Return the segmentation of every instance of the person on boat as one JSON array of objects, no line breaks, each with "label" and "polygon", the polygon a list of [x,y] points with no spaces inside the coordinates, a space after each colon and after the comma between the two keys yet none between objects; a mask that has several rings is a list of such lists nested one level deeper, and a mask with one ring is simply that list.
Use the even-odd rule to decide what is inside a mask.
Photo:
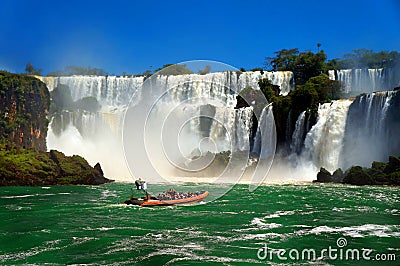
[{"label": "person on boat", "polygon": [[140,177],[139,179],[135,181],[135,183],[137,190],[143,190],[143,183],[145,183],[145,181],[143,181]]},{"label": "person on boat", "polygon": [[146,181],[145,181],[140,178],[139,179],[135,181],[135,183],[137,190],[147,190],[147,185]]}]

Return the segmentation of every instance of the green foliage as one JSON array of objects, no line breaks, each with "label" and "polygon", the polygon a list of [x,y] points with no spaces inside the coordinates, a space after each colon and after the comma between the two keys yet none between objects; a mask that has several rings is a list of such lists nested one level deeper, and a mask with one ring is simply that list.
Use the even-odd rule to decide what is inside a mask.
[{"label": "green foliage", "polygon": [[97,184],[109,182],[99,171],[93,168],[80,156],[75,156],[69,157],[60,152],[55,151],[45,152],[41,152],[19,148],[17,149],[7,149],[4,145],[0,145],[0,186],[9,185],[28,185],[83,184]]},{"label": "green foliage", "polygon": [[300,88],[304,88],[304,89],[317,92],[318,95],[315,102],[314,103],[318,102],[322,103],[323,102],[328,102],[332,100],[337,100],[338,98],[339,100],[342,95],[343,91],[342,91],[340,82],[334,80],[330,80],[328,76],[325,74],[320,74],[320,75],[313,77],[312,77],[302,86],[297,86]]},{"label": "green foliage", "polygon": [[50,93],[52,100],[52,109],[49,111],[52,113],[66,109],[68,110],[72,108],[74,103],[73,98],[72,100],[71,92],[68,86],[63,84],[59,84],[54,90],[50,92]]},{"label": "green foliage", "polygon": [[260,71],[263,76],[264,72],[264,69],[259,67],[257,67],[252,69],[249,71],[255,72],[256,71]]},{"label": "green foliage", "polygon": [[273,85],[269,79],[264,78],[264,79],[259,80],[259,82],[258,83],[261,91],[264,95],[266,98],[268,102],[270,102],[272,97],[274,96],[278,96],[280,92],[280,87],[277,85]]},{"label": "green foliage", "polygon": [[85,97],[74,102],[72,98],[70,88],[66,85],[60,84],[51,92],[52,102],[50,113],[53,114],[57,112],[61,112],[63,110],[83,110],[91,112],[97,112],[101,107],[101,106],[95,97]]},{"label": "green foliage", "polygon": [[322,73],[326,72],[327,68],[326,62],[327,56],[322,49],[319,53],[307,52],[299,52],[298,48],[288,49],[290,50],[285,49],[275,52],[276,56],[266,58],[266,65],[271,67],[271,70],[276,71],[291,71],[294,73],[295,81],[296,85],[302,85],[312,77],[317,76]]},{"label": "green foliage", "polygon": [[363,168],[360,166],[353,166],[347,170],[344,174],[340,168],[335,171],[333,175],[329,175],[331,174],[322,167],[319,173],[318,173],[316,182],[327,182],[342,183],[354,185],[391,185],[400,186],[400,157],[389,156],[389,163],[379,162],[373,162],[371,168]]},{"label": "green foliage", "polygon": [[294,74],[296,84],[299,85],[305,84],[310,78],[320,75],[322,73],[326,72],[327,68],[325,62],[327,56],[322,49],[321,51],[315,54],[311,52],[303,52],[298,55],[295,60],[293,64],[293,68],[289,70],[291,70]]},{"label": "green foliage", "polygon": [[38,136],[31,133],[34,131],[47,132],[48,121],[46,117],[50,102],[50,96],[45,84],[34,77],[26,75],[7,73],[9,72],[0,72],[0,139],[6,139],[10,142],[18,143],[19,146],[34,147],[45,150],[45,133]]},{"label": "green foliage", "polygon": [[343,183],[357,185],[371,185],[375,184],[374,180],[371,177],[362,167],[358,166],[353,166],[348,170],[346,171],[345,176],[343,180]]},{"label": "green foliage", "polygon": [[351,51],[353,53],[345,54],[343,59],[333,59],[328,62],[329,69],[343,69],[366,68],[383,68],[392,67],[400,61],[400,53],[396,51],[386,51],[374,52],[370,50],[362,48]]},{"label": "green foliage", "polygon": [[288,71],[292,69],[295,61],[299,54],[299,52],[298,48],[293,48],[291,49],[283,49],[279,51],[274,52],[276,56],[274,57],[267,57],[266,60],[266,66],[271,68],[274,71]]},{"label": "green foliage", "polygon": [[[318,105],[320,103],[328,102],[334,99],[338,99],[341,94],[340,82],[330,80],[326,74],[321,74],[311,78],[303,85],[296,86],[295,90],[292,91],[286,96],[279,95],[279,86],[273,85],[271,83],[268,79],[261,79],[259,82],[260,91],[264,94],[268,101],[273,103],[273,110],[278,136],[278,141],[281,142],[287,141],[285,139],[288,122],[289,113],[291,112],[292,117],[297,117],[303,111],[308,111],[312,125],[316,120]],[[290,127],[293,128],[296,119],[292,119]]]},{"label": "green foliage", "polygon": [[35,75],[41,75],[42,70],[40,69],[36,69],[29,61],[26,65],[25,70],[26,74]]},{"label": "green foliage", "polygon": [[296,110],[296,114],[298,114],[302,111],[306,110],[313,105],[317,104],[319,98],[318,93],[314,86],[308,85],[307,84],[303,86],[299,86],[289,94],[292,100],[292,109]]}]

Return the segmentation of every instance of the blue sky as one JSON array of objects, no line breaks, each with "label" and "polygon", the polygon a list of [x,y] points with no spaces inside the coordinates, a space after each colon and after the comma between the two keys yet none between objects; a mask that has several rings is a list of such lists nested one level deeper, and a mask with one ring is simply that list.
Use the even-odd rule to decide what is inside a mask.
[{"label": "blue sky", "polygon": [[0,39],[0,68],[15,72],[23,72],[26,62],[30,61],[35,67],[43,69],[44,73],[56,70],[60,70],[69,65],[76,65],[102,68],[112,74],[119,74],[125,71],[129,73],[141,73],[150,68],[155,69],[167,63],[178,63],[184,61],[202,59],[220,61],[238,68],[243,67],[247,69],[262,66],[265,57],[273,56],[273,52],[285,48],[316,51],[316,45],[319,41],[329,58],[335,58],[358,48],[367,48],[375,51],[386,50],[400,50],[400,0],[349,0],[323,1],[319,0],[301,1],[290,0],[280,1],[190,1],[96,1],[34,1],[2,0],[0,11],[0,20],[2,31]]}]

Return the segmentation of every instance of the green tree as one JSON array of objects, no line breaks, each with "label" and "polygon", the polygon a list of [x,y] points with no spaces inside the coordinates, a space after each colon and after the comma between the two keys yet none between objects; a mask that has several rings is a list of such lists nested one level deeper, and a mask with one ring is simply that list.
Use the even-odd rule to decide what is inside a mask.
[{"label": "green tree", "polygon": [[373,50],[369,50],[364,48],[352,50],[352,53],[345,54],[342,59],[333,59],[328,62],[329,69],[343,69],[366,68],[389,68],[395,66],[400,60],[400,53],[396,51],[387,51],[373,52]]},{"label": "green tree", "polygon": [[293,64],[293,68],[289,70],[293,71],[296,85],[300,85],[304,84],[311,78],[319,75],[327,70],[325,61],[327,56],[322,49],[321,51],[315,54],[311,52],[303,52],[299,54],[296,58]]},{"label": "green tree", "polygon": [[315,86],[309,85],[305,85],[303,86],[299,86],[289,94],[292,100],[292,108],[297,116],[301,111],[306,110],[317,103],[319,99],[319,96]]},{"label": "green tree", "polygon": [[42,70],[41,69],[37,69],[31,64],[33,63],[28,62],[26,65],[25,70],[26,74],[35,75],[41,75]]},{"label": "green tree", "polygon": [[325,61],[327,56],[323,50],[322,50],[317,53],[307,52],[301,52],[300,54],[298,48],[288,49],[284,49],[280,51],[275,52],[276,56],[271,58],[266,58],[266,64],[272,67],[272,71],[291,71],[294,73],[295,81],[296,85],[303,85],[310,78],[318,75],[325,72],[327,68]]},{"label": "green tree", "polygon": [[260,80],[259,81],[258,83],[261,91],[269,102],[270,102],[273,96],[278,96],[280,92],[280,87],[277,85],[273,85],[269,79],[265,78],[264,78]]},{"label": "green tree", "polygon": [[296,59],[299,54],[299,52],[298,48],[294,48],[290,49],[283,49],[279,51],[273,53],[277,56],[273,57],[267,57],[266,60],[265,64],[267,68],[269,67],[274,71],[289,71],[293,69],[293,65]]}]

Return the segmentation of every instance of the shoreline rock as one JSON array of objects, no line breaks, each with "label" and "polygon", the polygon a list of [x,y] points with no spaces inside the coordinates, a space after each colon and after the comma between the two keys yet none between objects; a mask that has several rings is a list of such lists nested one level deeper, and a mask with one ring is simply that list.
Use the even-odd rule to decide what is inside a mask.
[{"label": "shoreline rock", "polygon": [[53,150],[46,152],[35,150],[29,150],[21,148],[7,149],[0,147],[0,186],[31,186],[54,185],[98,185],[113,182],[113,180],[107,179],[104,175],[99,162],[94,167],[90,166],[86,160],[80,156],[76,155],[71,156],[67,156],[60,152]]},{"label": "shoreline rock", "polygon": [[388,162],[373,162],[370,168],[363,168],[360,166],[353,166],[347,170],[344,174],[340,168],[338,169],[332,174],[322,167],[317,175],[317,179],[312,182],[325,183],[338,183],[354,185],[381,185],[400,186],[400,157],[393,156],[389,156]]}]

